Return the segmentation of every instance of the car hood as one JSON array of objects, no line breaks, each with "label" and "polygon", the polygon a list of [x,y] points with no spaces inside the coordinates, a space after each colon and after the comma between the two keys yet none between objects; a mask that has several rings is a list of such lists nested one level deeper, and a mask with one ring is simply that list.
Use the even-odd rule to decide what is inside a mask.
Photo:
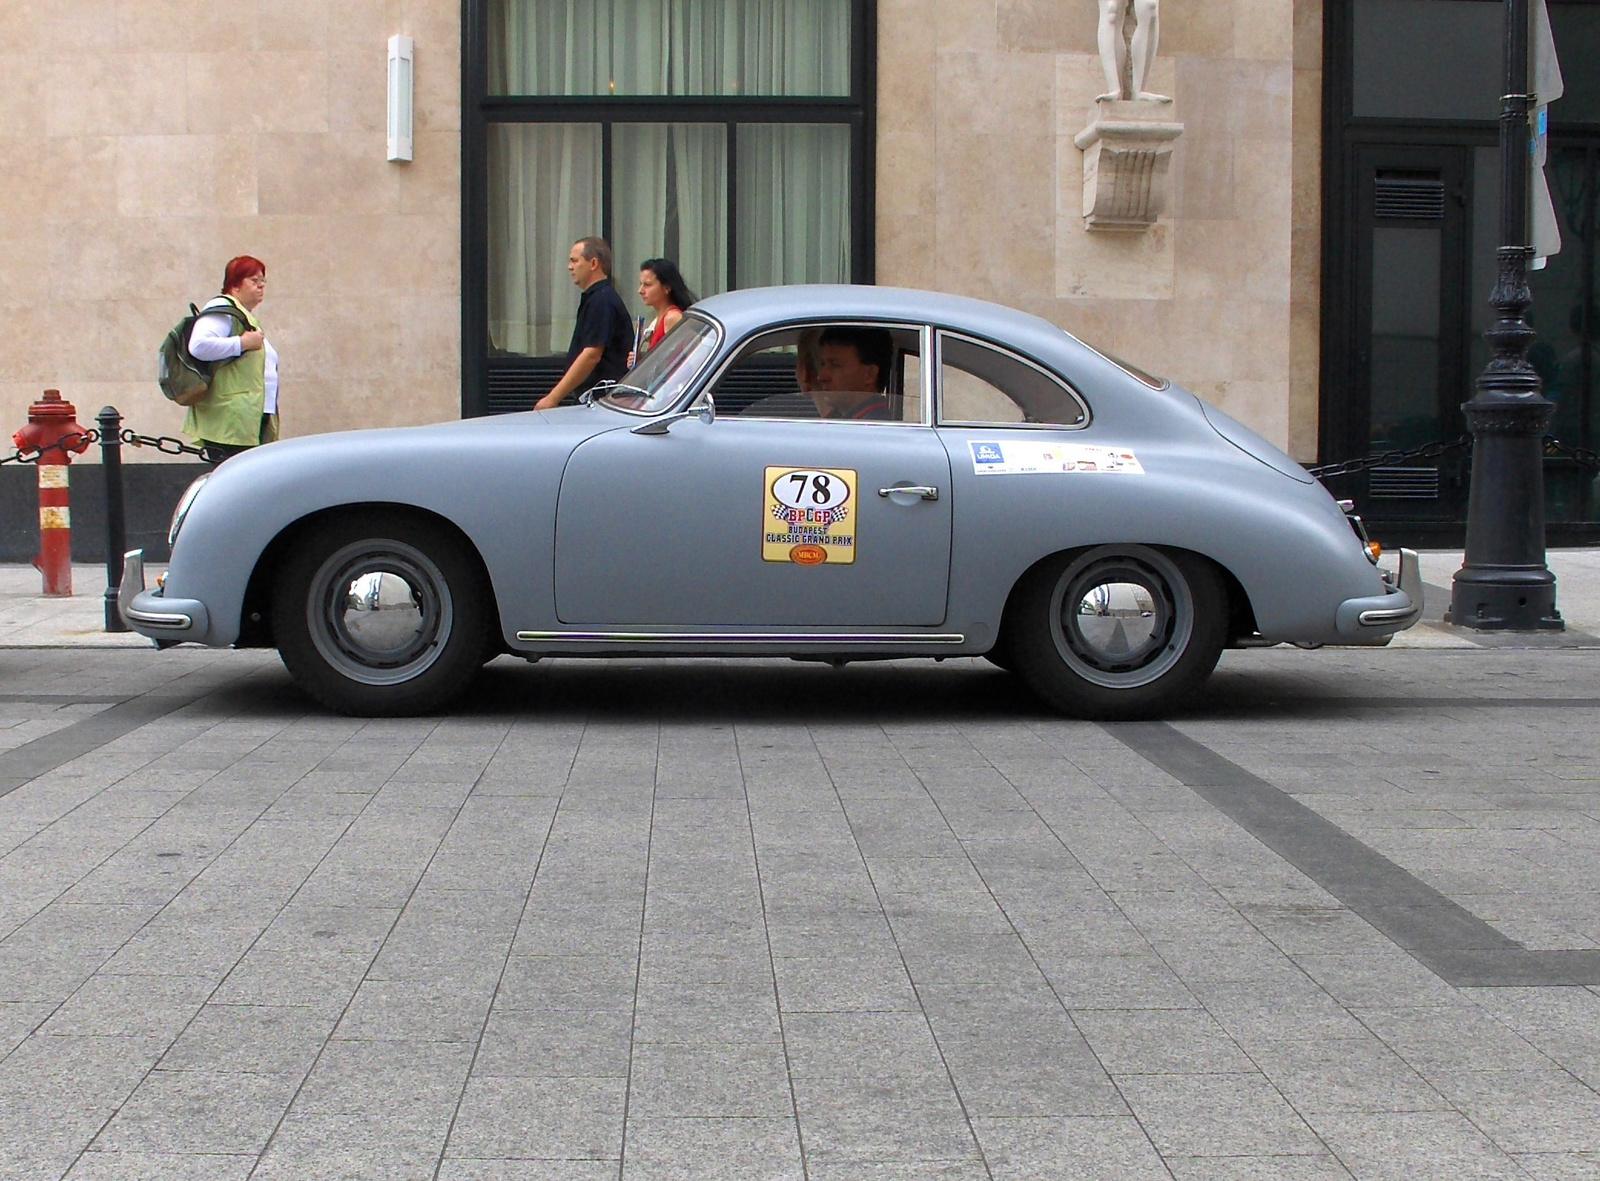
[{"label": "car hood", "polygon": [[568,450],[583,439],[609,430],[633,427],[643,420],[596,406],[573,406],[550,411],[532,411],[457,420],[417,426],[334,431],[285,440],[245,452],[218,468],[217,475],[251,472],[271,464],[331,461],[343,465],[355,462],[386,462],[388,458],[423,456],[432,453],[456,455],[565,446]]}]

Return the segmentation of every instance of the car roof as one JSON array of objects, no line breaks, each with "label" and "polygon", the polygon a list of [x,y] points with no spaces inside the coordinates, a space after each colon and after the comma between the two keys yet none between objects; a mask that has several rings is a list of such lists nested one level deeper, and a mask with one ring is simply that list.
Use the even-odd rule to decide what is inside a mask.
[{"label": "car roof", "polygon": [[1001,342],[1040,347],[1084,346],[1063,329],[1042,318],[993,303],[956,295],[893,287],[858,285],[791,285],[778,287],[748,288],[711,296],[696,304],[695,308],[717,319],[737,338],[779,320],[881,319],[931,323],[964,330]]}]

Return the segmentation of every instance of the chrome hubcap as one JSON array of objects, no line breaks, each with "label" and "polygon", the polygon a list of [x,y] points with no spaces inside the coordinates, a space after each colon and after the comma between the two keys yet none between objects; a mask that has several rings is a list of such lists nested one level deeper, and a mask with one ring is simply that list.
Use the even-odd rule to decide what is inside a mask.
[{"label": "chrome hubcap", "polygon": [[1156,551],[1139,547],[1123,550],[1100,549],[1081,556],[1059,579],[1051,605],[1052,632],[1059,655],[1081,676],[1095,684],[1113,688],[1134,688],[1155,681],[1181,658],[1192,630],[1193,609],[1186,581],[1170,561]]},{"label": "chrome hubcap", "polygon": [[391,685],[408,681],[426,670],[438,657],[449,634],[454,615],[449,591],[441,572],[427,556],[401,541],[366,540],[342,548],[323,563],[313,580],[307,607],[307,622],[320,654],[343,674],[365,685]]}]

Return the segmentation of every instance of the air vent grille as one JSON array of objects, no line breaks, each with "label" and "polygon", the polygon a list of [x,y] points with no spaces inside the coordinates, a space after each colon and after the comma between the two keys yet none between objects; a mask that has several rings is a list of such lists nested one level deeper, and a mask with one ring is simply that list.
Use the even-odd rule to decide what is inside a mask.
[{"label": "air vent grille", "polygon": [[535,402],[552,388],[560,379],[565,370],[562,357],[545,360],[512,364],[497,364],[491,361],[487,376],[487,409],[490,414],[508,413],[532,409]]},{"label": "air vent grille", "polygon": [[1375,217],[1382,219],[1434,220],[1443,219],[1445,196],[1443,180],[1437,179],[1397,178],[1379,176],[1375,183]]},{"label": "air vent grille", "polygon": [[1419,467],[1376,467],[1370,471],[1369,496],[1376,499],[1415,500],[1437,500],[1439,496],[1439,472],[1437,468]]}]

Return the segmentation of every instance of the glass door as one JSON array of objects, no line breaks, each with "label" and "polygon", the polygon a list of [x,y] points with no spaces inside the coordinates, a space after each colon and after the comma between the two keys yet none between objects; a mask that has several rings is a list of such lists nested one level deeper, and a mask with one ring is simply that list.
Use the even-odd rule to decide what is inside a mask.
[{"label": "glass door", "polygon": [[[1372,455],[1453,440],[1466,430],[1460,404],[1471,396],[1467,335],[1468,260],[1469,150],[1457,147],[1384,145],[1358,148],[1354,326],[1357,357],[1352,371],[1351,438]],[[1366,514],[1389,522],[1455,520],[1464,516],[1469,465],[1465,452],[1453,452],[1435,460],[1406,460],[1369,470],[1356,491]]]}]

